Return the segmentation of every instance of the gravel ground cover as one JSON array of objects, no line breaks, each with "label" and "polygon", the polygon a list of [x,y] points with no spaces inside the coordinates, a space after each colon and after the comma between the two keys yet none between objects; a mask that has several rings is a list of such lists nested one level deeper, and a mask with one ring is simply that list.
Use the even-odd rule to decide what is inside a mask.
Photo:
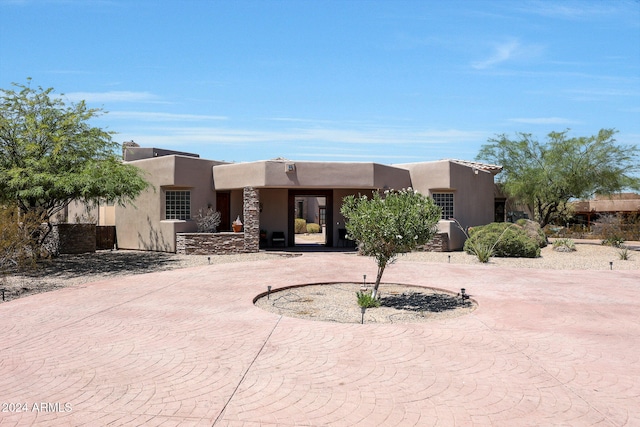
[{"label": "gravel ground cover", "polygon": [[464,300],[455,294],[434,289],[394,284],[381,284],[379,291],[381,306],[367,309],[363,317],[356,298],[356,292],[364,290],[361,284],[351,283],[338,283],[303,286],[291,288],[272,293],[269,297],[263,297],[257,300],[255,305],[267,311],[286,316],[313,320],[343,323],[409,323],[456,317],[469,313],[477,307],[476,303],[468,298]]},{"label": "gravel ground cover", "polygon": [[4,289],[4,300],[8,301],[33,294],[45,292],[65,287],[79,286],[85,283],[93,282],[121,276],[187,268],[201,265],[240,262],[278,257],[286,254],[267,252],[262,252],[251,254],[225,255],[181,255],[170,253],[139,251],[121,250],[117,251],[98,251],[94,253],[74,255],[63,255],[57,258],[40,262],[37,267],[21,273],[14,273],[0,278],[0,289]]},{"label": "gravel ground cover", "polygon": [[[37,269],[21,273],[14,273],[0,277],[0,289],[4,289],[4,300],[8,301],[34,294],[120,276],[186,268],[200,265],[239,262],[249,262],[253,260],[272,259],[276,257],[301,255],[300,253],[284,252],[262,252],[251,254],[227,255],[182,255],[154,252],[120,250],[122,251],[99,251],[93,254],[65,255],[58,258],[41,262]],[[550,245],[542,249],[542,257],[534,259],[514,258],[492,258],[487,268],[505,266],[521,268],[576,270],[640,270],[640,253],[636,244],[630,251],[630,260],[620,260],[619,249],[595,244],[578,244],[575,252],[564,253],[553,251]],[[432,252],[415,252],[399,256],[398,263],[411,262],[466,264],[478,264],[477,259],[463,252],[436,253]],[[415,318],[422,316],[412,313]],[[304,256],[313,256],[311,252]]]},{"label": "gravel ground cover", "polygon": [[[550,244],[541,250],[541,256],[537,258],[492,258],[486,266],[505,266],[517,268],[529,268],[551,270],[608,270],[612,268],[616,270],[640,270],[640,251],[635,243],[629,247],[629,260],[621,260],[619,254],[621,249],[597,244],[585,244],[577,243],[575,252],[555,252]],[[479,264],[476,258],[463,252],[413,252],[399,257],[397,262],[437,262],[457,264]]]}]

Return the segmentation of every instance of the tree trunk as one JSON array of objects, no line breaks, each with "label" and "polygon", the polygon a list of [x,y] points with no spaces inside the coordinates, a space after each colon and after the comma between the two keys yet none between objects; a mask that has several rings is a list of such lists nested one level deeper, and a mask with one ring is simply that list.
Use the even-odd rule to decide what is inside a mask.
[{"label": "tree trunk", "polygon": [[382,275],[386,266],[386,262],[385,264],[381,265],[378,266],[378,270],[375,284],[372,293],[372,298],[376,298]]}]

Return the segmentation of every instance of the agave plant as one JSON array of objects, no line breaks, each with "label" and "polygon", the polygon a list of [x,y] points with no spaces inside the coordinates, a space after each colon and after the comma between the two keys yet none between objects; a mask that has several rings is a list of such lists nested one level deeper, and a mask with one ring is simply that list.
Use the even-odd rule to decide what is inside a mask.
[{"label": "agave plant", "polygon": [[356,293],[358,304],[361,308],[365,308],[380,307],[380,300],[372,295],[372,292],[368,291],[360,291]]},{"label": "agave plant", "polygon": [[628,260],[631,258],[631,254],[628,247],[624,246],[621,246],[618,250],[619,259],[622,260]]}]

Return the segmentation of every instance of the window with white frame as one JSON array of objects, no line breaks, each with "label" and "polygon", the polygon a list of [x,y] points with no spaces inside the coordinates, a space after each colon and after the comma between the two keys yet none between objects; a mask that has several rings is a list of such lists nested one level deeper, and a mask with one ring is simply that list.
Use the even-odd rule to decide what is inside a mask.
[{"label": "window with white frame", "polygon": [[165,219],[170,219],[187,220],[191,218],[191,208],[190,191],[181,191],[167,190],[165,193]]},{"label": "window with white frame", "polygon": [[432,197],[434,201],[437,206],[441,207],[441,219],[446,220],[454,218],[454,193],[432,193]]}]

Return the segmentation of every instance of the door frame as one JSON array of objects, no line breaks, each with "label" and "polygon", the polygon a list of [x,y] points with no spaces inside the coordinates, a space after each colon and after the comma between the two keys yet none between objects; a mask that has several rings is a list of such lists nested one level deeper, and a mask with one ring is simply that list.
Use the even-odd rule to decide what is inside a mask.
[{"label": "door frame", "polygon": [[287,232],[288,246],[292,247],[295,246],[295,197],[325,197],[326,217],[326,222],[325,247],[333,247],[333,190],[303,189],[289,189],[288,196],[288,211],[287,215],[288,233]]}]

